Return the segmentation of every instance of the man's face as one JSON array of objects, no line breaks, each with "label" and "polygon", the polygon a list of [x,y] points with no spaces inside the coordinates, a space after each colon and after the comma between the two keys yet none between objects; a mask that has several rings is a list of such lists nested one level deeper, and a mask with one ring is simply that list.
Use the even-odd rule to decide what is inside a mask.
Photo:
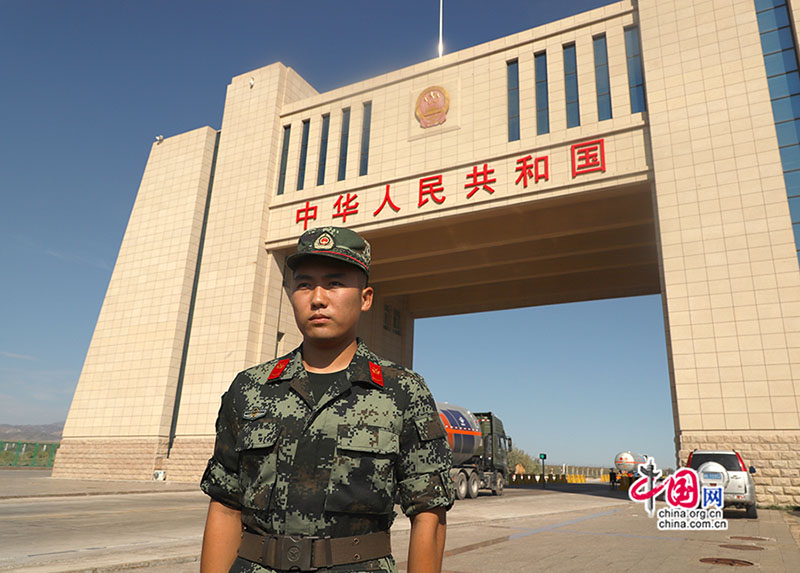
[{"label": "man's face", "polygon": [[300,263],[294,271],[291,292],[291,301],[297,325],[303,335],[304,341],[326,345],[355,340],[357,324],[361,313],[372,307],[373,289],[365,286],[366,278],[362,272],[352,265],[324,257],[312,257]]}]

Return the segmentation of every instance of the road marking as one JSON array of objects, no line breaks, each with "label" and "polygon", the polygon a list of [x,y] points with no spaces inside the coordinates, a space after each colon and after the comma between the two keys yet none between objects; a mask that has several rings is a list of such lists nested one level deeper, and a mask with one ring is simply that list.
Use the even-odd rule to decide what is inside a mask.
[{"label": "road marking", "polygon": [[588,535],[608,536],[617,537],[652,539],[680,541],[689,541],[690,539],[683,537],[677,537],[665,535],[646,535],[632,534],[618,533],[600,532],[580,531],[570,530],[569,534]]},{"label": "road marking", "polygon": [[509,540],[513,540],[543,532],[552,530],[588,520],[613,514],[623,510],[623,508],[599,513],[547,526],[526,531],[509,536]]},{"label": "road marking", "polygon": [[[84,511],[65,513],[47,513],[16,515],[4,515],[0,514],[5,520],[24,520],[48,518],[49,519],[70,519],[82,516],[117,515],[144,513],[169,512],[178,511],[185,511],[188,509],[179,505],[174,507],[150,508],[119,510],[100,510]],[[188,508],[190,511],[207,512],[207,507],[200,508]]]}]

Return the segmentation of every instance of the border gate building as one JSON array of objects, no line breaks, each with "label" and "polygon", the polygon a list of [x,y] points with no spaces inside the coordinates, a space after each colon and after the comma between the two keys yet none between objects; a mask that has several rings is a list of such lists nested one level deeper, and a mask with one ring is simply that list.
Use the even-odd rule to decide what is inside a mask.
[{"label": "border gate building", "polygon": [[683,461],[693,448],[735,448],[757,468],[758,502],[800,505],[800,266],[800,75],[797,57],[800,4],[774,0],[626,0],[321,94],[296,72],[278,62],[231,79],[220,131],[207,127],[154,142],[68,416],[53,475],[145,479],[162,469],[168,480],[198,480],[212,449],[219,398],[238,371],[290,351],[300,340],[284,288],[285,258],[305,228],[330,224],[348,226],[364,234],[373,245],[376,304],[360,325],[360,334],[377,353],[410,366],[415,318],[615,297],[661,293],[664,308],[677,457]]}]

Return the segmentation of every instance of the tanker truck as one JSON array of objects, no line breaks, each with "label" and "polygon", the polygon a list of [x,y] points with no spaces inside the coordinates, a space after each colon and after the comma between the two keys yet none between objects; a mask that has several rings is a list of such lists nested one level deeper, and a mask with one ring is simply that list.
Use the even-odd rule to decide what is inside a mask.
[{"label": "tanker truck", "polygon": [[646,463],[646,455],[635,454],[630,451],[616,453],[614,464],[620,475],[626,475],[633,476],[637,474],[639,466]]},{"label": "tanker truck", "polygon": [[479,489],[490,489],[494,495],[502,495],[504,486],[508,478],[508,454],[511,448],[511,438],[505,435],[502,421],[491,412],[481,413],[473,413],[462,407],[446,403],[437,403],[437,408],[447,434],[447,440],[453,452],[453,467],[450,474],[454,482],[457,499],[473,498],[477,497]]}]

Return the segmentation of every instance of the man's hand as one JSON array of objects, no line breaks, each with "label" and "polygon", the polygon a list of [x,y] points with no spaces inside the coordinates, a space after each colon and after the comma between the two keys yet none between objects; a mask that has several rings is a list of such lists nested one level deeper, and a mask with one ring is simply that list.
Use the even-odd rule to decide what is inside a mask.
[{"label": "man's hand", "polygon": [[227,573],[230,569],[237,556],[238,549],[240,545],[242,532],[241,517],[241,511],[235,510],[215,501],[210,501],[203,538],[200,573]]},{"label": "man's hand", "polygon": [[440,507],[427,511],[423,511],[411,518],[411,529],[408,559],[408,573],[439,573],[441,569],[446,535],[446,510]]}]

